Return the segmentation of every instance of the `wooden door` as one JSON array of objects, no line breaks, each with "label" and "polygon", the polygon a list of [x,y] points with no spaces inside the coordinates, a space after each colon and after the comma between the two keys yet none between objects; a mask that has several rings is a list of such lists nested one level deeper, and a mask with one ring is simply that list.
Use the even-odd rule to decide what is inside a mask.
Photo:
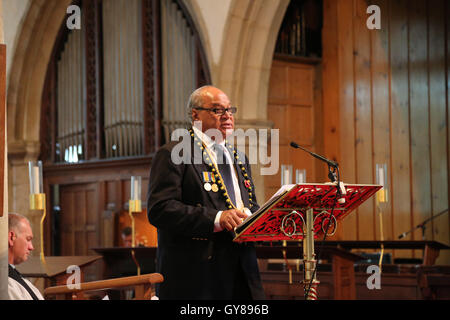
[{"label": "wooden door", "polygon": [[88,184],[66,185],[60,186],[61,228],[61,255],[66,256],[73,255],[78,256],[95,254],[89,249],[100,245],[100,237],[98,191],[98,187],[97,183],[86,183]]},{"label": "wooden door", "polygon": [[[61,226],[60,230],[61,248],[61,256],[78,256],[95,255],[96,253],[89,248],[100,247],[101,237],[100,219],[99,188],[98,183],[85,183],[87,184],[65,185],[60,185],[60,216]],[[96,262],[84,269],[84,281],[94,281],[102,278],[102,267]]]}]

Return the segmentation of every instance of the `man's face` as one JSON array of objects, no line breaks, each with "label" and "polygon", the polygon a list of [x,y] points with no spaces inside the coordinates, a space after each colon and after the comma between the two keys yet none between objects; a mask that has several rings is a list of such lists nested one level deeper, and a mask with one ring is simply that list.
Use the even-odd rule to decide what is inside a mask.
[{"label": "man's face", "polygon": [[[215,114],[213,111],[205,110],[193,109],[192,113],[192,117],[194,121],[202,121],[202,131],[205,132],[210,129],[216,129],[220,131],[224,139],[233,132],[234,126],[234,119],[233,114],[226,112],[224,114],[220,115]],[[227,108],[231,107],[230,101],[225,93],[218,89],[213,87],[211,87],[206,89],[202,92],[203,102],[202,108],[212,109],[217,108]]]},{"label": "man's face", "polygon": [[9,247],[12,248],[13,262],[14,265],[17,265],[27,260],[31,252],[34,248],[32,244],[33,235],[32,230],[27,220],[22,220],[18,226],[17,231],[9,231]]}]

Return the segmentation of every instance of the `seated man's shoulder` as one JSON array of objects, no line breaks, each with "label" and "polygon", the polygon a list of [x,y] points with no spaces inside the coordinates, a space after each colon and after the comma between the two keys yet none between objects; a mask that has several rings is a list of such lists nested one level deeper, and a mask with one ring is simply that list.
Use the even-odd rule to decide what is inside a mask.
[{"label": "seated man's shoulder", "polygon": [[[33,299],[26,289],[16,280],[10,277],[8,277],[8,295],[10,300],[31,300]],[[25,282],[30,288],[38,298],[38,299],[43,300],[43,297],[39,291],[29,280],[25,279],[23,279]]]}]

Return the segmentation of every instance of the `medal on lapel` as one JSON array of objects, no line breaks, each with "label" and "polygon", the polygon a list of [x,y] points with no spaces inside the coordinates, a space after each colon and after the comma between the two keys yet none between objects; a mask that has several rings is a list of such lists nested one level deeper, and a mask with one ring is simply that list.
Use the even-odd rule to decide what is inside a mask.
[{"label": "medal on lapel", "polygon": [[[201,173],[203,177],[204,183],[204,189],[209,192],[210,191],[217,192],[221,191],[222,192],[226,202],[229,209],[236,208],[230,199],[225,186],[223,182],[222,178],[215,164],[212,163],[209,153],[206,147],[197,137],[194,133],[193,129],[190,129],[189,131],[195,142],[199,147],[206,163],[210,168],[211,172],[206,171]],[[229,143],[228,145],[229,151],[232,152],[236,162],[241,170],[242,174],[244,178],[244,187],[248,190],[249,200],[249,207],[252,208],[253,206],[252,202],[253,198],[251,181],[243,163],[239,158],[237,153]]]},{"label": "medal on lapel", "polygon": [[217,183],[216,185],[216,180],[214,175],[211,171],[210,173],[211,180],[212,182],[211,189],[213,192],[217,192],[219,189]]},{"label": "medal on lapel", "polygon": [[[205,171],[201,174],[203,175],[204,185],[204,189],[208,192],[214,189],[213,188],[213,187],[210,182],[211,182],[215,181],[213,176],[211,172]],[[212,184],[215,185],[215,184],[216,183]],[[217,188],[217,185],[216,186]]]}]

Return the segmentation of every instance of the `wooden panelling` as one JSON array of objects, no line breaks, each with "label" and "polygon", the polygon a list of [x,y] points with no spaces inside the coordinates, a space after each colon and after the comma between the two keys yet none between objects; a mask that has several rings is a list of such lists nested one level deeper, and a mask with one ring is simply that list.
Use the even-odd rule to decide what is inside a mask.
[{"label": "wooden panelling", "polygon": [[[336,28],[339,16],[338,10],[337,1],[324,1],[323,5],[324,9],[323,18],[323,32],[322,37],[323,45],[322,67],[323,75],[322,87],[325,94],[323,96],[323,125],[324,133],[323,137],[324,141],[324,154],[328,159],[335,160],[340,159],[340,142],[339,135],[340,133],[338,99],[339,101],[339,88],[341,85],[339,68],[338,60],[339,56],[338,53],[341,46],[338,37],[338,28]],[[351,21],[351,19],[346,22]]]},{"label": "wooden panelling", "polygon": [[[385,164],[390,165],[390,124],[389,101],[389,61],[387,58],[387,51],[389,40],[389,35],[387,26],[387,22],[389,18],[388,0],[382,0],[373,2],[380,7],[381,13],[381,21],[384,21],[383,27],[376,33],[370,33],[371,41],[371,53],[372,57],[371,62],[372,67],[371,78],[372,84],[371,88],[372,92],[372,113],[373,133],[372,137],[373,143],[373,163],[375,166],[372,170],[376,169],[376,164]],[[380,205],[380,210],[375,213],[375,239],[383,240],[388,238],[393,240],[392,215],[391,205]],[[383,235],[385,239],[381,239],[380,228],[380,215],[382,215]],[[388,175],[387,185],[390,191],[390,180]],[[376,183],[376,173],[374,173],[375,179]]]},{"label": "wooden panelling", "polygon": [[[430,2],[423,0],[377,0],[370,3],[380,6],[381,30],[371,30],[366,27],[368,1],[362,0],[324,0],[323,57],[323,81],[324,153],[329,157],[336,156],[339,161],[343,180],[350,183],[376,183],[375,164],[386,163],[388,168],[387,188],[389,193],[389,202],[382,209],[385,240],[394,240],[401,234],[448,208],[449,172],[449,94],[448,90],[449,76],[448,68],[449,54],[449,4],[443,0]],[[379,215],[373,198],[341,223],[337,238],[363,240],[380,239]],[[425,234],[426,240],[435,240],[450,244],[449,226],[450,222],[448,213],[427,224]],[[403,257],[421,258],[421,252],[399,251],[394,253],[396,258]],[[450,264],[450,252],[442,252],[436,263]],[[417,230],[407,236],[404,240],[422,240],[422,230]],[[337,113],[339,121],[329,119]]]},{"label": "wooden panelling", "polygon": [[86,184],[78,185],[64,186],[60,188],[61,200],[62,242],[62,255],[89,255],[94,253],[89,251],[89,247],[99,245],[99,217],[96,211],[98,194],[97,183]]},{"label": "wooden panelling", "polygon": [[293,65],[289,67],[288,77],[288,81],[291,85],[287,87],[288,89],[288,99],[295,102],[300,105],[311,106],[313,103],[313,89],[312,91],[313,83],[313,68],[310,66],[306,67]]},{"label": "wooden panelling", "polygon": [[[372,132],[372,121],[371,62],[371,56],[370,33],[365,24],[367,3],[360,1],[355,1],[353,4],[353,17],[354,23],[353,28],[354,32],[353,37],[354,59],[354,93],[355,97],[354,101],[355,105],[355,147],[356,183],[364,184],[371,183],[373,180]],[[372,199],[362,204],[354,214],[356,214],[358,226],[365,226],[365,228],[358,228],[357,240],[369,240],[374,239],[374,227],[373,202]]]},{"label": "wooden panelling", "polygon": [[[98,186],[94,183],[88,184],[65,186],[60,188],[61,211],[57,214],[61,214],[61,255],[66,256],[86,256],[96,254],[89,249],[97,246],[100,242],[100,224],[101,222],[97,213],[98,203]],[[101,278],[101,270],[95,265],[86,268],[86,279],[90,281]]]},{"label": "wooden panelling", "polygon": [[[408,66],[408,30],[407,1],[392,1],[390,4],[390,19],[389,23],[391,40],[389,46],[391,67],[390,84],[391,103],[390,107],[391,117],[391,159],[392,195],[391,199],[394,214],[392,223],[394,228],[394,237],[399,234],[412,228],[411,209],[410,161],[409,112],[409,89]],[[407,239],[412,240],[409,236]]]},{"label": "wooden panelling", "polygon": [[[273,61],[271,72],[267,114],[269,119],[274,122],[274,129],[279,129],[280,149],[280,164],[291,164],[293,167],[293,179],[295,183],[295,169],[306,169],[307,182],[315,182],[317,177],[316,172],[316,162],[311,156],[304,152],[299,150],[294,151],[289,145],[292,140],[314,152],[316,137],[315,133],[316,121],[316,97],[314,89],[316,75],[317,71],[315,66],[304,63],[298,63],[277,59]],[[267,200],[280,187],[281,181],[280,170],[276,175],[265,177],[265,195]]]},{"label": "wooden panelling", "polygon": [[[424,1],[418,0],[414,0],[409,3],[409,10],[408,29],[410,30],[408,34],[409,52],[410,105],[411,173],[411,197],[412,221],[419,222],[431,217],[431,194],[430,173],[429,108],[428,102],[429,98],[427,54],[427,47],[422,44],[428,43],[427,26],[427,5]],[[431,223],[422,236],[422,230],[416,230],[412,236],[415,239],[420,239],[424,236],[426,239],[430,239],[431,235]]]},{"label": "wooden panelling", "polygon": [[[347,23],[340,23],[341,28],[337,29],[337,35],[339,42],[338,53],[332,56],[337,66],[339,79],[338,81],[341,85],[339,92],[337,101],[341,114],[346,116],[338,116],[339,121],[338,126],[340,134],[338,138],[343,142],[340,145],[340,172],[342,181],[351,181],[356,182],[356,162],[354,142],[355,140],[355,128],[353,124],[355,120],[354,68],[353,55],[353,47],[349,44],[354,42],[354,35],[352,15],[353,10],[351,1],[345,1],[340,4],[337,9],[337,18]],[[357,239],[357,224],[358,220],[356,214],[351,214],[346,218],[345,223],[341,224],[337,231],[336,239]],[[328,92],[324,91],[324,101],[328,95]],[[324,111],[328,113],[329,107],[324,104],[328,108]],[[323,31],[328,34],[328,28]],[[328,27],[335,28],[335,24]],[[324,72],[324,79],[328,76]]]},{"label": "wooden panelling", "polygon": [[[432,5],[428,4],[429,20],[434,22],[429,24],[429,45],[428,56],[429,68],[428,72],[429,86],[429,110],[430,114],[429,121],[430,134],[429,137],[431,174],[430,172],[431,184],[431,216],[435,216],[449,207],[449,181],[448,177],[449,168],[447,164],[450,149],[446,146],[450,139],[447,137],[449,121],[445,118],[449,113],[449,100],[446,96],[446,87],[448,91],[448,73],[449,67],[448,60],[445,56],[446,52],[445,45],[449,46],[449,33],[447,29],[447,40],[443,37],[446,24],[448,29],[450,15],[449,10],[450,6],[448,1],[434,1]],[[449,213],[438,217],[428,226],[429,230],[433,230],[433,239],[440,242],[447,243],[450,237],[449,228]],[[450,263],[450,259],[448,257],[446,262]],[[450,256],[449,252],[443,255]],[[445,6],[447,9],[447,15],[445,12]]]},{"label": "wooden panelling", "polygon": [[310,105],[305,106],[293,105],[289,105],[287,108],[287,137],[301,145],[309,147],[314,145],[314,122],[312,121],[314,114],[314,110],[311,106],[311,102]]}]

